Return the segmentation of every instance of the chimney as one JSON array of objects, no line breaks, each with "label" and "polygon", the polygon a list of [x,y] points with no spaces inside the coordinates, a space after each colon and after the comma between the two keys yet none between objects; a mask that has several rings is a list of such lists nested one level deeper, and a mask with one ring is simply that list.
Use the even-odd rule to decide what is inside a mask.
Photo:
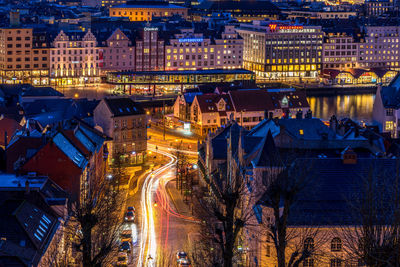
[{"label": "chimney", "polygon": [[25,193],[28,194],[30,193],[30,189],[29,182],[30,181],[26,180],[25,185]]},{"label": "chimney", "polygon": [[357,154],[352,150],[353,149],[349,146],[342,151],[341,156],[343,164],[357,164]]},{"label": "chimney", "polygon": [[305,118],[308,119],[312,119],[312,111],[309,109],[305,115]]},{"label": "chimney", "polygon": [[20,15],[19,11],[10,11],[10,26],[15,27],[21,26],[20,25]]},{"label": "chimney", "polygon": [[268,120],[269,119],[273,119],[273,112],[269,112]]},{"label": "chimney", "polygon": [[7,148],[8,142],[8,135],[6,130],[4,133],[4,144],[5,150]]},{"label": "chimney", "polygon": [[302,119],[303,115],[303,114],[302,110],[298,110],[300,111],[297,111],[296,115],[296,119]]},{"label": "chimney", "polygon": [[330,119],[330,127],[336,134],[338,126],[338,121],[335,115],[333,115]]},{"label": "chimney", "polygon": [[269,119],[269,114],[268,110],[264,110],[264,118],[265,120]]}]

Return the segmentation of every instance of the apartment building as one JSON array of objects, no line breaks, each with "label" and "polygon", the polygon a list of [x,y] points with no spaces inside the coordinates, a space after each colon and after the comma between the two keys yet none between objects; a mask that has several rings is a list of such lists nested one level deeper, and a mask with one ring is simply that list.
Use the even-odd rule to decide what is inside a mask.
[{"label": "apartment building", "polygon": [[244,68],[253,71],[261,78],[269,80],[285,80],[294,79],[298,80],[307,79],[317,79],[322,67],[323,34],[321,26],[307,26],[285,22],[254,21],[253,24],[241,24],[237,31],[244,40],[243,57],[243,64]]},{"label": "apartment building", "polygon": [[126,163],[137,164],[143,163],[146,157],[147,143],[147,124],[146,115],[142,107],[129,98],[104,98],[94,110],[94,121],[96,125],[100,126],[105,134],[113,138],[113,141],[108,144],[108,147],[111,154],[110,160],[115,158],[116,155],[120,155]]},{"label": "apartment building", "polygon": [[341,33],[330,33],[326,36],[323,48],[323,69],[340,69],[357,68],[360,66],[358,58],[359,52],[359,40],[355,40],[353,36]]},{"label": "apartment building", "polygon": [[61,30],[54,40],[52,44],[50,62],[50,84],[58,86],[72,85],[76,84],[95,83],[100,82],[99,73],[99,51],[96,38],[89,28],[89,30],[85,32],[81,31],[75,31],[65,32]]},{"label": "apartment building", "polygon": [[99,49],[99,66],[104,73],[111,71],[131,71],[135,70],[135,47],[132,42],[124,32],[117,28],[106,40],[104,46]]},{"label": "apartment building", "polygon": [[19,27],[0,28],[0,82],[2,83],[11,84],[28,83],[38,86],[49,85],[49,48],[48,37],[45,31],[39,29]]},{"label": "apartment building", "polygon": [[186,70],[207,69],[220,68],[229,69],[242,68],[243,41],[235,30],[234,26],[229,25],[225,27],[223,32],[215,37],[207,37],[202,33],[195,33],[194,28],[181,29],[180,33],[174,35],[174,37],[169,40],[169,45],[165,45],[166,56],[165,60],[166,64],[166,70]]},{"label": "apartment building", "polygon": [[128,4],[113,6],[109,8],[109,17],[128,17],[130,21],[151,21],[153,17],[170,17],[176,15],[186,18],[188,14],[188,8],[183,7],[171,4],[167,2],[142,2],[138,1],[136,2],[132,2]]},{"label": "apartment building", "polygon": [[372,68],[381,67],[395,70],[399,69],[399,40],[400,26],[366,26],[365,29],[365,33],[364,43],[360,43],[359,48],[359,58],[361,67],[367,67]]}]

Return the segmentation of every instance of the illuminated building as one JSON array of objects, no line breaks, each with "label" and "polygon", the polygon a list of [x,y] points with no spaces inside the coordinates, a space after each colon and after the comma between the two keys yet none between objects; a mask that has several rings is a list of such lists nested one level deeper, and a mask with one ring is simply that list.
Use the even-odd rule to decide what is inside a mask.
[{"label": "illuminated building", "polygon": [[153,71],[164,70],[164,40],[160,39],[158,33],[159,29],[156,27],[144,27],[140,34],[141,39],[136,39],[135,64],[135,71]]},{"label": "illuminated building", "polygon": [[376,1],[378,0],[374,0],[370,1],[366,1],[365,3],[367,11],[368,16],[376,16],[378,17],[393,12],[398,9],[398,8],[393,0],[382,0]]},{"label": "illuminated building", "polygon": [[255,76],[253,72],[242,69],[215,69],[211,70],[193,70],[171,71],[152,71],[130,72],[109,72],[107,75],[107,83],[115,86],[114,91],[118,93],[153,94],[153,95],[166,92],[168,93],[182,91],[186,88],[192,88],[198,85],[205,84],[213,84],[217,83],[228,84],[236,83],[248,88],[250,86],[255,86]]},{"label": "illuminated building", "polygon": [[51,85],[61,86],[100,82],[99,73],[99,56],[96,38],[89,29],[87,32],[78,31],[68,32],[61,31],[54,40],[51,50],[50,65],[50,79]]},{"label": "illuminated building", "polygon": [[399,40],[400,26],[368,26],[364,28],[366,32],[364,42],[359,44],[359,54],[360,66],[363,67],[375,68],[380,67],[398,70],[399,68]]},{"label": "illuminated building", "polygon": [[166,56],[166,70],[209,69],[219,68],[226,69],[242,68],[242,59],[243,41],[236,32],[234,26],[225,26],[224,30],[219,37],[211,38],[205,38],[203,33],[194,33],[194,28],[181,30],[181,33],[175,34],[174,38],[169,40],[170,44],[165,46]]},{"label": "illuminated building", "polygon": [[45,29],[42,32],[40,28],[27,28],[19,26],[19,14],[15,12],[11,14],[11,27],[0,29],[0,83],[12,84],[27,83],[39,86],[42,85],[48,85],[49,69],[49,49],[48,36]]},{"label": "illuminated building", "polygon": [[388,86],[384,86],[378,85],[373,107],[373,122],[378,126],[380,131],[385,133],[389,133],[392,138],[399,138],[400,134],[400,103],[399,99],[400,85],[400,78],[398,75]]},{"label": "illuminated building", "polygon": [[117,5],[126,4],[127,1],[125,0],[82,0],[82,4],[83,6],[100,7],[109,7]]},{"label": "illuminated building", "polygon": [[322,66],[322,51],[323,33],[320,26],[309,26],[297,25],[280,22],[275,23],[269,22],[254,21],[253,24],[241,24],[237,31],[241,35],[244,40],[243,59],[243,64],[244,68],[255,72],[257,76],[263,79],[274,80],[301,79],[317,79]]},{"label": "illuminated building", "polygon": [[131,2],[128,4],[110,7],[109,12],[109,17],[128,17],[130,21],[151,21],[153,17],[170,17],[176,15],[182,16],[183,18],[187,18],[188,9],[184,7],[179,6],[167,3],[168,2]]},{"label": "illuminated building", "polygon": [[[298,112],[306,114],[309,110],[309,105],[304,92],[297,92],[293,90],[271,90],[271,91],[260,89],[245,89],[241,90],[236,90],[221,94],[216,93],[212,94],[195,95],[193,101],[190,105],[190,112],[183,111],[190,114],[190,121],[196,134],[203,136],[209,132],[213,132],[220,127],[227,125],[230,119],[234,119],[238,123],[247,130],[251,129],[255,126],[267,116],[271,118],[278,117],[295,117]],[[178,114],[184,109],[179,107],[181,104],[178,98],[174,106],[174,116],[181,119],[181,114]]]},{"label": "illuminated building", "polygon": [[251,22],[257,20],[263,20],[267,19],[276,20],[278,19],[281,12],[278,7],[277,7],[269,1],[249,1],[245,0],[235,1],[206,1],[200,1],[199,0],[200,4],[192,6],[191,15],[195,21],[199,21],[203,19],[206,19],[215,15],[222,16],[229,13],[232,18],[236,19],[240,22]]},{"label": "illuminated building", "polygon": [[344,34],[336,33],[337,34],[330,33],[332,34],[327,34],[325,42],[323,46],[323,69],[336,69],[357,68],[359,67],[358,58],[358,52],[359,44],[352,36]]},{"label": "illuminated building", "polygon": [[94,121],[96,125],[101,127],[105,134],[113,138],[113,139],[108,146],[111,155],[110,159],[114,159],[116,155],[121,154],[124,160],[127,162],[135,164],[144,162],[147,148],[147,123],[145,111],[143,109],[140,105],[129,98],[104,98],[94,110]]},{"label": "illuminated building", "polygon": [[105,46],[100,49],[99,54],[99,66],[103,72],[115,71],[131,71],[135,70],[135,48],[132,44],[131,40],[128,38],[124,32],[117,28],[105,42],[106,42]]}]

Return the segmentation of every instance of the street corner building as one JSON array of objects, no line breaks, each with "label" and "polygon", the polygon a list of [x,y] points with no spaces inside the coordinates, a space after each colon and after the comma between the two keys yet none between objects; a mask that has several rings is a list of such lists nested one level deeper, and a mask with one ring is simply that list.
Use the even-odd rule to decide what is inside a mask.
[{"label": "street corner building", "polygon": [[146,158],[147,142],[147,124],[146,113],[140,104],[135,102],[131,99],[126,97],[118,97],[114,98],[110,97],[102,100],[94,111],[94,121],[95,125],[100,126],[104,133],[113,139],[109,143],[109,148],[111,153],[110,160],[114,159],[115,155],[120,155],[126,163],[137,164],[145,163],[144,162]]}]

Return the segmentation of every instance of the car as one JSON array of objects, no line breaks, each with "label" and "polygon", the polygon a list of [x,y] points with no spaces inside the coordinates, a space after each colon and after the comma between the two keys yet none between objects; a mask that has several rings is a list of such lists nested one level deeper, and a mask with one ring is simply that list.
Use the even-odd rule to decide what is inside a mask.
[{"label": "car", "polygon": [[190,262],[189,260],[185,259],[181,259],[178,263],[178,267],[191,267]]},{"label": "car", "polygon": [[131,249],[131,246],[129,242],[128,241],[124,241],[120,244],[119,251],[122,252],[126,252],[130,253]]},{"label": "car", "polygon": [[176,255],[177,260],[178,262],[183,259],[187,259],[187,253],[183,251],[178,251]]},{"label": "car", "polygon": [[133,222],[135,218],[135,216],[133,212],[131,211],[129,212],[127,212],[125,216],[125,221],[129,222]]},{"label": "car", "polygon": [[119,252],[118,255],[117,262],[117,266],[120,267],[124,267],[128,265],[128,256],[126,252]]},{"label": "car", "polygon": [[127,209],[127,212],[131,212],[135,213],[135,208],[131,206],[130,205]]}]

